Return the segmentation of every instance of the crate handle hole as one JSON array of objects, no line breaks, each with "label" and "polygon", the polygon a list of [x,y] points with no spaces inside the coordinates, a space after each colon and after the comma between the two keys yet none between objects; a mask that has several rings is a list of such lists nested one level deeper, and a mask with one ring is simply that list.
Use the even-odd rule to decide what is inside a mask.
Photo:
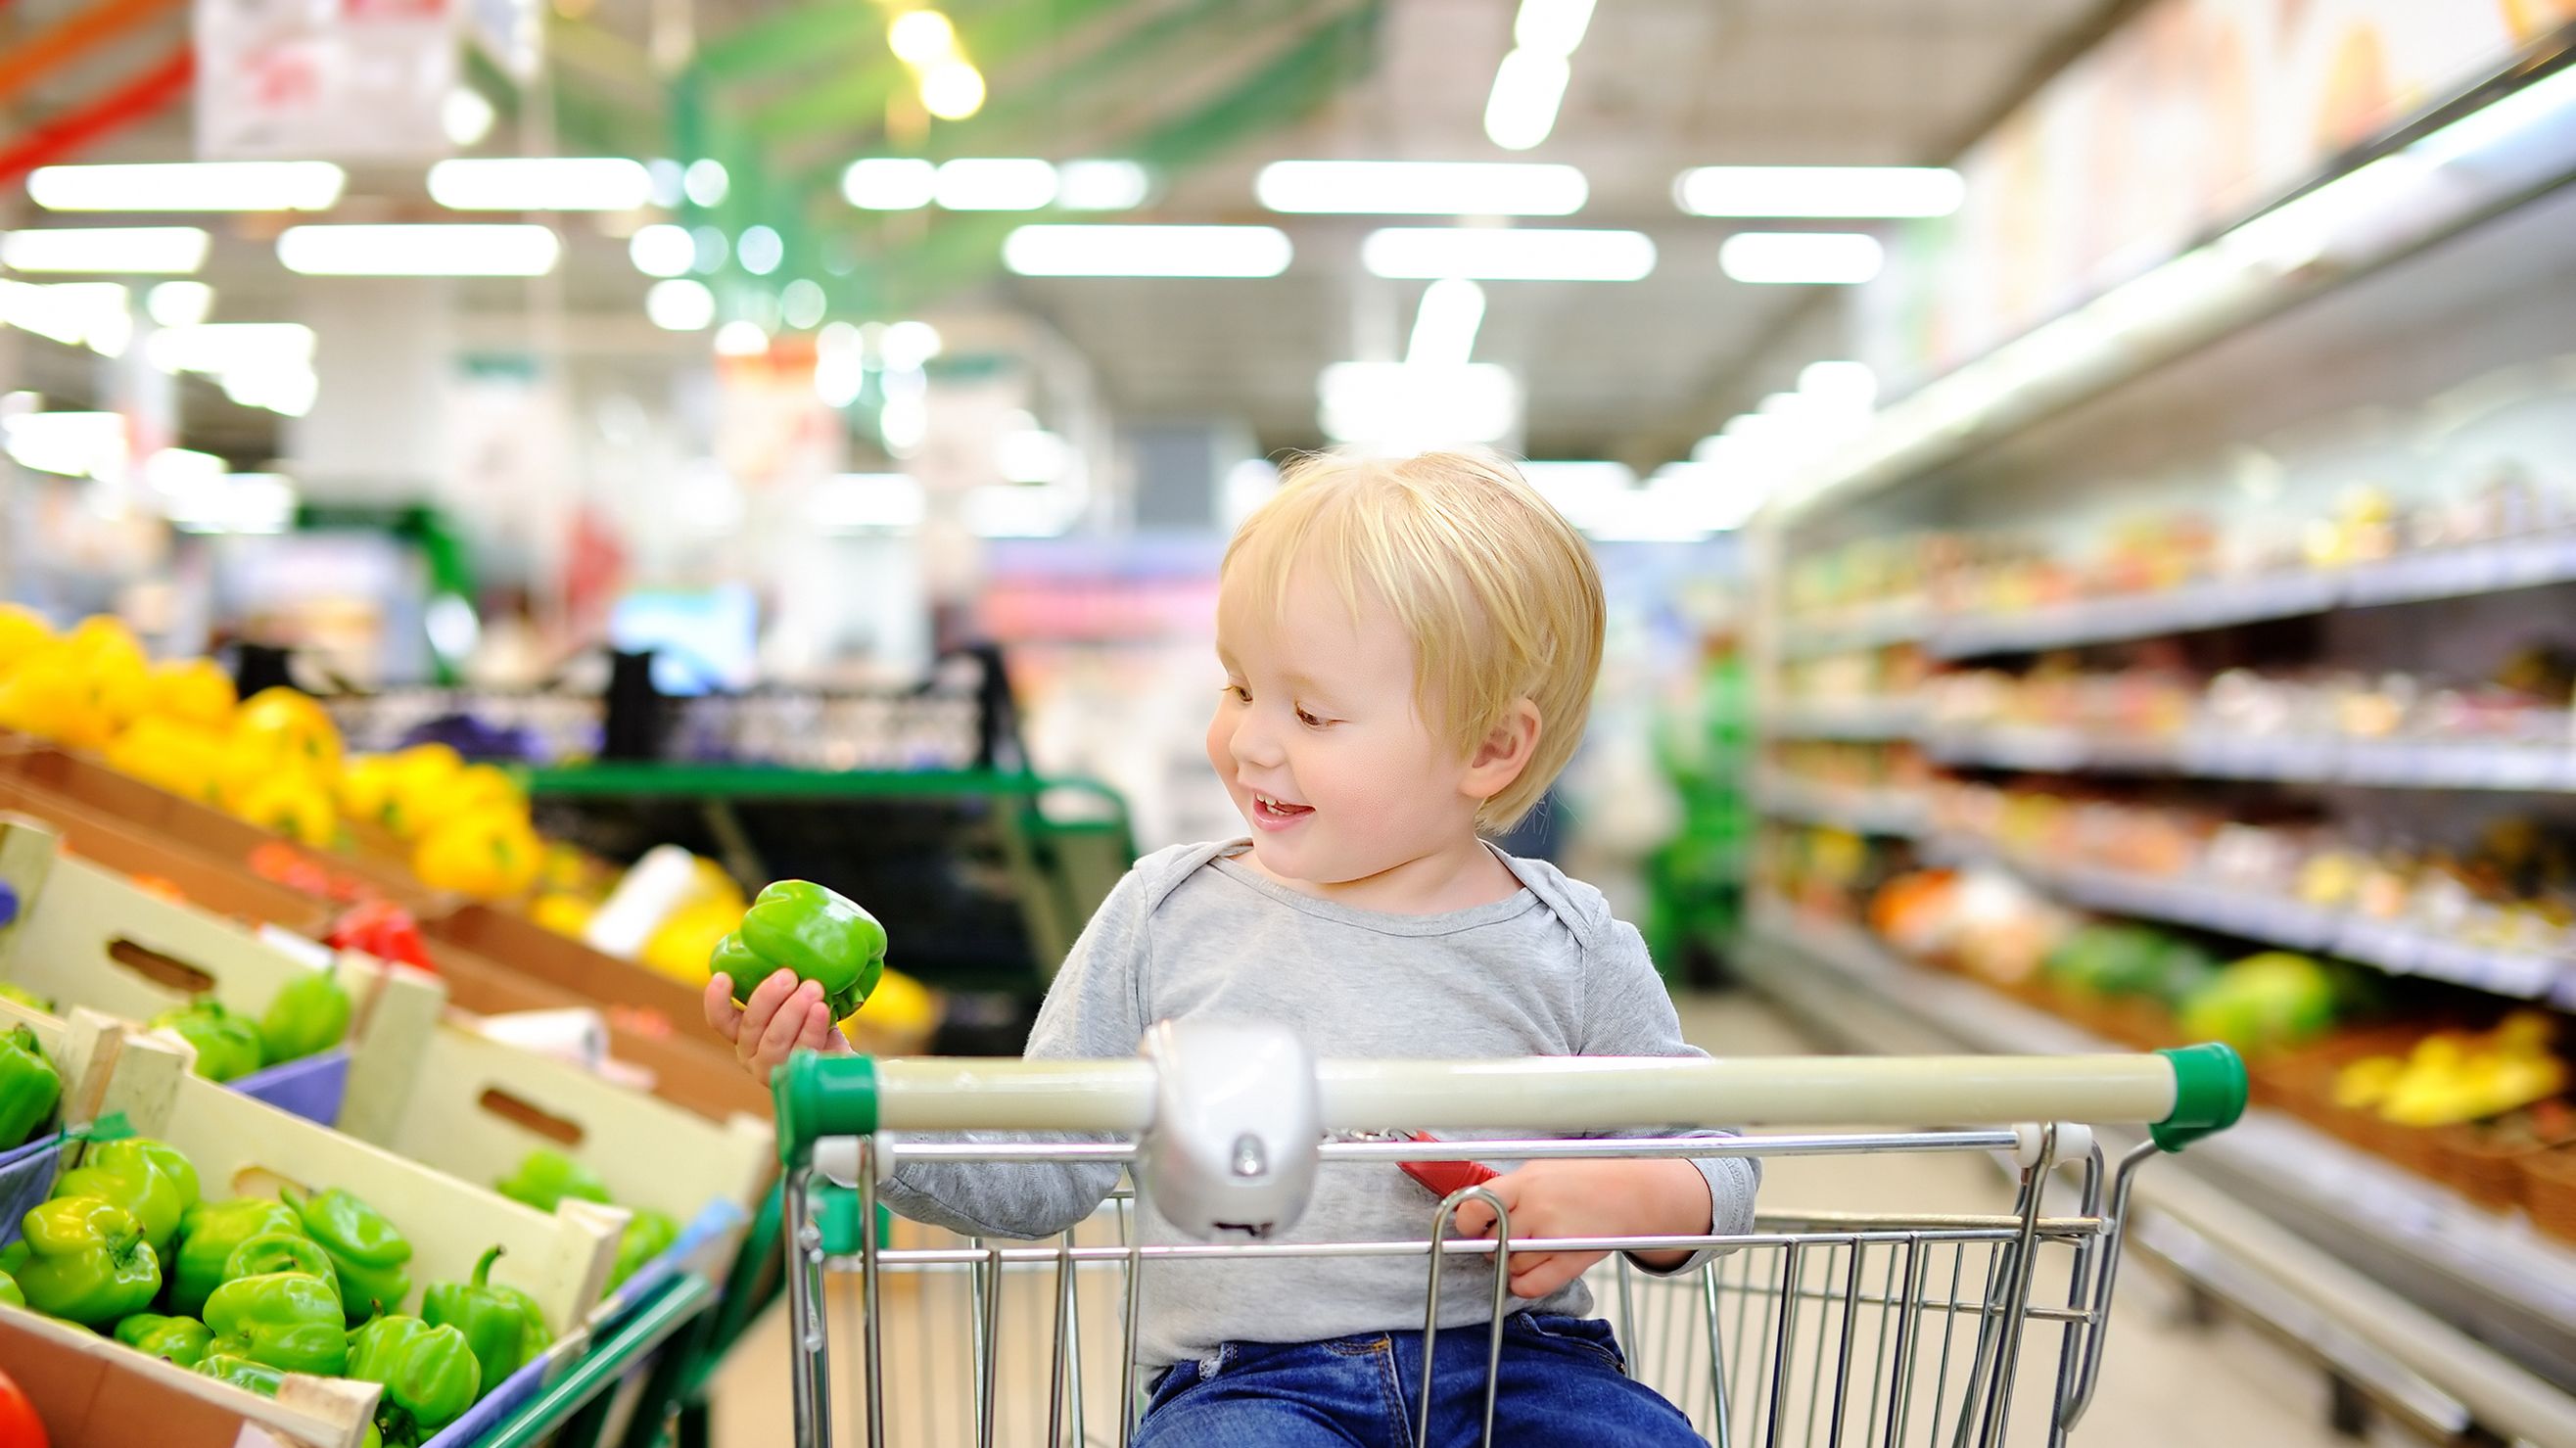
[{"label": "crate handle hole", "polygon": [[127,938],[118,937],[109,944],[108,953],[113,960],[156,984],[194,996],[207,994],[215,988],[215,978],[205,971],[167,954],[139,944]]},{"label": "crate handle hole", "polygon": [[484,1110],[565,1146],[578,1146],[587,1135],[578,1123],[551,1113],[503,1089],[495,1087],[486,1089],[477,1100]]}]

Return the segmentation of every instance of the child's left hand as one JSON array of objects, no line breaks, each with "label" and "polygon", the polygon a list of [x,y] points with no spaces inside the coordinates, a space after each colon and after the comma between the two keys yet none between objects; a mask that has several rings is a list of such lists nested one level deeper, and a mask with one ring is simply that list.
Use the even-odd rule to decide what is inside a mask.
[{"label": "child's left hand", "polygon": [[[1676,1160],[1537,1161],[1487,1181],[1509,1212],[1509,1232],[1513,1238],[1564,1238],[1707,1234],[1712,1226],[1712,1207],[1706,1180],[1691,1162]],[[1510,1293],[1524,1300],[1544,1299],[1575,1280],[1607,1252],[1515,1252],[1510,1259]],[[1495,1215],[1482,1201],[1462,1202],[1456,1213],[1457,1230],[1466,1236],[1492,1236]],[[1639,1261],[1650,1268],[1678,1265],[1687,1252],[1637,1253]]]}]

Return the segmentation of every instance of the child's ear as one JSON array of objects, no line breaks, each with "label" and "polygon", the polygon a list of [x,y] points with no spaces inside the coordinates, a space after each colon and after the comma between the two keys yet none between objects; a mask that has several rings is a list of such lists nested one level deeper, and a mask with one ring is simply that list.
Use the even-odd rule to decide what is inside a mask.
[{"label": "child's ear", "polygon": [[1489,799],[1510,787],[1531,760],[1542,733],[1542,721],[1535,703],[1524,697],[1513,702],[1502,721],[1487,734],[1470,757],[1465,792],[1479,799]]}]

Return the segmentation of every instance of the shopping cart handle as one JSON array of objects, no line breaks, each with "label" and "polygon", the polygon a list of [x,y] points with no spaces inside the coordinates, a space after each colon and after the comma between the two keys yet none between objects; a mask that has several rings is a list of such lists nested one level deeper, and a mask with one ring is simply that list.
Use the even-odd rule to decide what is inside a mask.
[{"label": "shopping cart handle", "polygon": [[[2036,1056],[1671,1058],[1553,1057],[1481,1061],[1319,1061],[1315,1069],[1324,1130],[1396,1128],[1586,1131],[1653,1125],[1828,1126],[1891,1121],[1999,1126],[2045,1120],[2144,1125],[2167,1152],[2234,1124],[2247,1104],[2247,1072],[2232,1048],[2212,1043],[2140,1055]],[[772,1078],[781,1159],[798,1165],[821,1138],[898,1131],[1000,1130],[1141,1133],[1152,1124],[1156,1078],[1152,1063],[1137,1057],[1077,1060],[830,1057],[808,1052],[794,1055]]]}]

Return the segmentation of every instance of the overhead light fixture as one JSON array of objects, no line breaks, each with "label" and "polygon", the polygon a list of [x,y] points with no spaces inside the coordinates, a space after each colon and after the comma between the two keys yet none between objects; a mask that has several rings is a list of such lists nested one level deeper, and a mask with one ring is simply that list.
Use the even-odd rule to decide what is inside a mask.
[{"label": "overhead light fixture", "polygon": [[452,210],[585,212],[630,210],[648,205],[654,189],[649,171],[640,161],[609,157],[502,157],[494,158],[453,158],[435,163],[428,172],[427,186],[433,200]]},{"label": "overhead light fixture", "polygon": [[1286,270],[1294,253],[1289,237],[1277,228],[1262,226],[1183,225],[1080,225],[1040,224],[1018,227],[1005,241],[1002,258],[1010,271],[1027,276],[1083,276],[1253,278],[1277,276]]},{"label": "overhead light fixture", "polygon": [[986,93],[985,83],[979,71],[971,64],[961,59],[949,59],[922,71],[919,82],[919,95],[925,109],[937,119],[957,121],[969,118],[981,109]]},{"label": "overhead light fixture", "polygon": [[720,205],[729,193],[730,178],[726,168],[712,157],[691,161],[682,173],[682,193],[691,204],[702,209]]},{"label": "overhead light fixture", "polygon": [[854,162],[843,172],[842,191],[849,204],[862,209],[890,211],[919,209],[930,204],[935,191],[938,167],[928,160],[908,157],[867,157]]},{"label": "overhead light fixture", "polygon": [[1526,150],[1542,143],[1552,130],[1570,77],[1570,57],[1582,41],[1594,8],[1593,0],[1522,0],[1514,25],[1514,47],[1499,65],[1484,117],[1489,139],[1508,150]]},{"label": "overhead light fixture", "polygon": [[63,228],[13,231],[0,236],[0,263],[19,272],[57,274],[185,275],[201,270],[210,247],[209,233],[196,227],[138,227],[130,228]]},{"label": "overhead light fixture", "polygon": [[1595,7],[1594,0],[1523,0],[1515,16],[1514,39],[1517,48],[1560,57],[1570,57],[1583,40]]},{"label": "overhead light fixture", "polygon": [[292,363],[309,367],[316,352],[317,336],[313,329],[301,323],[264,322],[233,322],[170,327],[153,333],[146,342],[145,356],[155,367],[168,372],[190,372],[219,376],[242,370]]},{"label": "overhead light fixture", "polygon": [[715,300],[710,289],[700,282],[686,278],[674,278],[658,282],[646,292],[645,305],[647,317],[655,327],[670,331],[691,332],[703,330],[714,322]]},{"label": "overhead light fixture", "polygon": [[717,329],[713,347],[720,356],[753,357],[764,355],[769,349],[769,336],[758,324],[744,318],[727,322]]},{"label": "overhead light fixture", "polygon": [[1151,178],[1145,167],[1131,160],[1092,159],[1067,161],[1058,168],[1057,206],[1076,211],[1118,211],[1132,209],[1144,203],[1151,191]]},{"label": "overhead light fixture", "polygon": [[94,411],[24,412],[0,418],[0,450],[24,467],[63,476],[120,476],[127,462],[128,439],[127,422],[122,413]]},{"label": "overhead light fixture", "polygon": [[995,442],[995,458],[997,469],[1004,480],[1014,484],[1032,485],[1057,483],[1067,474],[1072,452],[1065,439],[1053,432],[1034,427],[1000,433]]},{"label": "overhead light fixture", "polygon": [[1319,425],[1333,441],[1403,448],[1495,442],[1508,436],[1519,420],[1519,389],[1510,369],[1491,363],[1419,368],[1402,363],[1355,362],[1330,363],[1319,376]]},{"label": "overhead light fixture", "polygon": [[828,309],[828,297],[819,283],[807,278],[799,278],[788,283],[780,293],[780,315],[788,327],[798,330],[811,330],[821,323]]},{"label": "overhead light fixture", "polygon": [[195,326],[204,322],[211,312],[215,294],[212,286],[197,281],[168,281],[156,284],[146,293],[145,311],[157,327],[166,329]]},{"label": "overhead light fixture", "polygon": [[630,257],[638,271],[648,276],[668,278],[682,276],[690,270],[695,260],[697,245],[687,229],[670,223],[656,223],[639,229],[629,240]]},{"label": "overhead light fixture", "polygon": [[551,271],[560,257],[561,242],[552,230],[539,224],[450,224],[311,225],[287,228],[277,240],[277,257],[288,270],[303,275],[503,277],[539,276]]},{"label": "overhead light fixture", "polygon": [[889,48],[896,57],[916,69],[928,67],[954,54],[956,49],[956,38],[953,23],[938,10],[921,9],[906,12],[895,17],[889,26],[888,35]]},{"label": "overhead light fixture", "polygon": [[734,247],[736,257],[745,271],[757,277],[774,273],[784,261],[784,241],[776,230],[764,224],[755,224],[742,232]]},{"label": "overhead light fixture", "polygon": [[1286,213],[1340,213],[1562,216],[1580,210],[1589,196],[1585,175],[1576,167],[1558,164],[1482,162],[1288,161],[1267,164],[1256,176],[1255,195],[1264,208]]},{"label": "overhead light fixture", "polygon": [[471,148],[487,137],[497,120],[497,112],[489,99],[473,86],[460,85],[451,89],[441,104],[441,129],[450,142],[459,148]]},{"label": "overhead light fixture", "polygon": [[29,283],[0,278],[0,324],[23,330],[67,346],[86,346],[102,355],[121,356],[131,339],[133,328],[130,293],[124,284],[112,282]]},{"label": "overhead light fixture", "polygon": [[164,495],[164,510],[173,526],[184,532],[204,534],[218,533],[283,534],[293,523],[297,501],[293,483],[282,475],[271,473],[230,473],[195,480]]},{"label": "overhead light fixture", "polygon": [[341,167],[324,161],[248,161],[47,166],[28,173],[27,188],[31,202],[50,211],[182,212],[325,211],[338,202],[346,182]]},{"label": "overhead light fixture", "polygon": [[1453,366],[1467,364],[1487,305],[1483,290],[1473,281],[1452,277],[1431,281],[1420,301],[1405,360],[1413,366]]},{"label": "overhead light fixture", "polygon": [[1954,214],[1964,199],[1964,182],[1956,171],[1934,167],[1710,166],[1683,171],[1673,184],[1676,203],[1687,214],[1715,217],[1920,218]]},{"label": "overhead light fixture", "polygon": [[1048,161],[1025,158],[963,158],[946,161],[937,168],[932,198],[944,209],[963,211],[1006,211],[1042,209],[1057,196],[1058,180],[1055,168]]},{"label": "overhead light fixture", "polygon": [[1651,274],[1657,258],[1654,243],[1637,231],[1524,228],[1381,228],[1362,241],[1362,264],[1376,276],[1401,279],[1456,277],[1484,280],[1634,281]]},{"label": "overhead light fixture", "polygon": [[1865,363],[1851,360],[1819,360],[1804,367],[1798,376],[1798,392],[1817,399],[1825,407],[1841,411],[1866,413],[1875,405],[1878,387],[1875,371]]},{"label": "overhead light fixture", "polygon": [[879,355],[888,369],[903,372],[918,371],[942,352],[945,342],[935,327],[925,321],[906,319],[886,326],[878,335],[877,344]]},{"label": "overhead light fixture", "polygon": [[1883,261],[1883,249],[1875,237],[1860,233],[1741,232],[1729,237],[1720,247],[1719,262],[1725,274],[1736,281],[1753,284],[1815,284],[1848,285],[1867,282],[1878,274]]},{"label": "overhead light fixture", "polygon": [[834,531],[904,531],[918,526],[926,514],[926,498],[919,480],[902,473],[839,474],[817,480],[806,493],[806,519],[816,527]]}]

